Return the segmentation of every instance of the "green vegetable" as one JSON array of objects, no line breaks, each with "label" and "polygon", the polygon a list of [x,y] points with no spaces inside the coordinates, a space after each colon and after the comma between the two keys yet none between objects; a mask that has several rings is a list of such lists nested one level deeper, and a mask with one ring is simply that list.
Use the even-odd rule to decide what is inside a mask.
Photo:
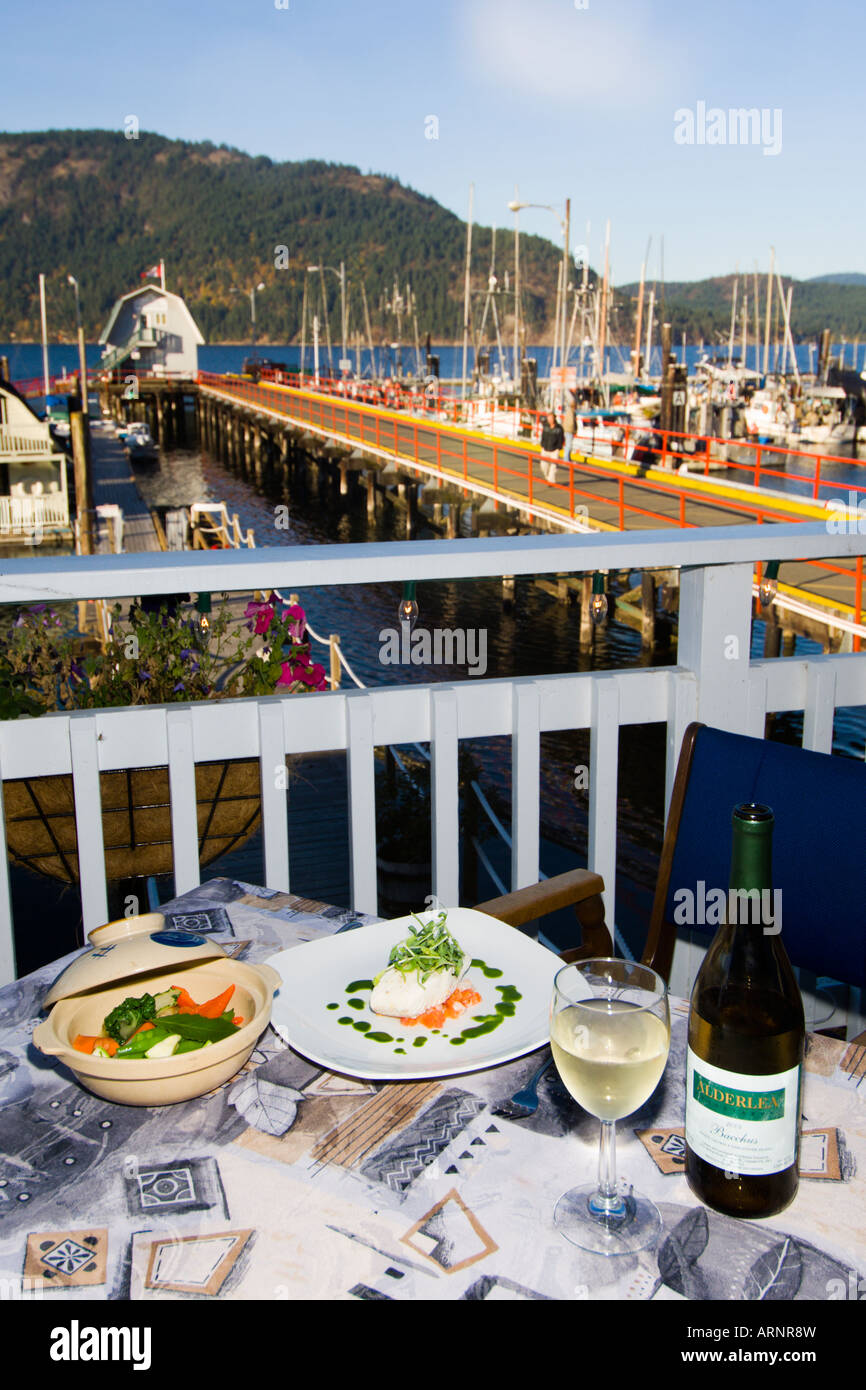
[{"label": "green vegetable", "polygon": [[120,1047],[115,1055],[119,1058],[143,1058],[151,1048],[171,1035],[167,1027],[156,1027],[137,1034]]},{"label": "green vegetable", "polygon": [[169,1057],[174,1055],[181,1040],[180,1036],[176,1033],[171,1033],[154,1044],[146,1051],[145,1055],[149,1058],[160,1059]]},{"label": "green vegetable", "polygon": [[445,925],[447,913],[442,910],[435,919],[425,923],[415,916],[418,927],[410,926],[410,937],[393,948],[387,965],[405,975],[412,971],[418,971],[422,985],[430,975],[438,971],[449,970],[459,976],[463,967],[464,953]]},{"label": "green vegetable", "polygon": [[154,996],[154,1000],[155,1008],[158,1014],[162,1013],[164,1010],[173,1009],[176,1005],[181,992],[179,988],[170,988],[170,989],[159,993]]},{"label": "green vegetable", "polygon": [[145,993],[140,998],[129,997],[113,1009],[105,1019],[103,1025],[103,1032],[121,1044],[125,1044],[131,1036],[143,1023],[153,1021],[156,1014],[156,1005],[152,995]]},{"label": "green vegetable", "polygon": [[224,1015],[212,1020],[196,1014],[178,1014],[165,1021],[163,1028],[165,1032],[178,1033],[182,1038],[203,1043],[208,1041],[216,1042],[237,1032],[231,1018]]}]

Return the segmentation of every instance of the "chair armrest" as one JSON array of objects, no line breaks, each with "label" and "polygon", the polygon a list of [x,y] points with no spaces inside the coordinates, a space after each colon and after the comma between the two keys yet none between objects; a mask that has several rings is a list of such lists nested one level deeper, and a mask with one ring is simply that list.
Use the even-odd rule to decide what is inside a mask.
[{"label": "chair armrest", "polygon": [[605,924],[601,894],[605,887],[600,875],[584,869],[574,869],[533,885],[520,889],[478,905],[476,909],[517,928],[567,906],[574,906],[581,937],[581,945],[561,952],[562,958],[568,960],[613,954],[610,934]]}]

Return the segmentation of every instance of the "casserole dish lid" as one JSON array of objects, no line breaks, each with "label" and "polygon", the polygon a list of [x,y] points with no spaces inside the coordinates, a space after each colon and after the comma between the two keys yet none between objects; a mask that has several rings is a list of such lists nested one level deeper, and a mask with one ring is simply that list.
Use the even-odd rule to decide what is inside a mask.
[{"label": "casserole dish lid", "polygon": [[226,956],[227,952],[219,943],[196,933],[167,928],[162,913],[150,913],[117,920],[96,928],[87,935],[92,948],[75,959],[53,984],[43,999],[45,1009],[61,1000],[129,979],[130,993],[134,992],[135,977],[155,975],[174,967],[185,969],[197,962]]}]

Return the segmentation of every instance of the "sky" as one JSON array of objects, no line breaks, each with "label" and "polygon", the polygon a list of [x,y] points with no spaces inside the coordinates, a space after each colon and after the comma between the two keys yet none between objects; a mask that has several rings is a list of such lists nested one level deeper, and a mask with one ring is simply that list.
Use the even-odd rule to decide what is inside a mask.
[{"label": "sky", "polygon": [[[866,8],[861,0],[725,0],[725,4],[676,4],[671,0],[439,0],[434,4],[363,0],[150,0],[146,8],[105,0],[0,0],[5,56],[0,96],[0,130],[123,129],[131,115],[141,132],[225,144],[278,160],[317,158],[392,175],[466,218],[472,185],[474,220],[514,232],[509,200],[545,205],[520,212],[520,228],[560,242],[565,199],[571,199],[571,249],[587,245],[592,265],[601,268],[608,221],[612,280],[618,285],[638,279],[645,260],[649,279],[688,280],[768,267],[771,245],[781,274],[802,278],[840,271],[866,271],[863,234],[866,193],[859,163]],[[742,122],[730,113],[743,109],[756,115]]]}]

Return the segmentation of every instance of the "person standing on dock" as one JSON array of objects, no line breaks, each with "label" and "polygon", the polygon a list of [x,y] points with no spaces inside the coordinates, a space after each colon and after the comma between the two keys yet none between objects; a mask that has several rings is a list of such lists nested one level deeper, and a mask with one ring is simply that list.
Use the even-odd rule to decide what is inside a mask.
[{"label": "person standing on dock", "polygon": [[570,461],[577,421],[576,412],[576,392],[569,391],[565,408],[563,414],[562,427],[564,434],[563,459],[566,464]]},{"label": "person standing on dock", "polygon": [[557,475],[556,466],[559,452],[563,445],[565,437],[562,427],[557,421],[554,414],[551,410],[547,415],[540,440],[541,456],[540,466],[542,474],[550,483],[555,483]]}]

